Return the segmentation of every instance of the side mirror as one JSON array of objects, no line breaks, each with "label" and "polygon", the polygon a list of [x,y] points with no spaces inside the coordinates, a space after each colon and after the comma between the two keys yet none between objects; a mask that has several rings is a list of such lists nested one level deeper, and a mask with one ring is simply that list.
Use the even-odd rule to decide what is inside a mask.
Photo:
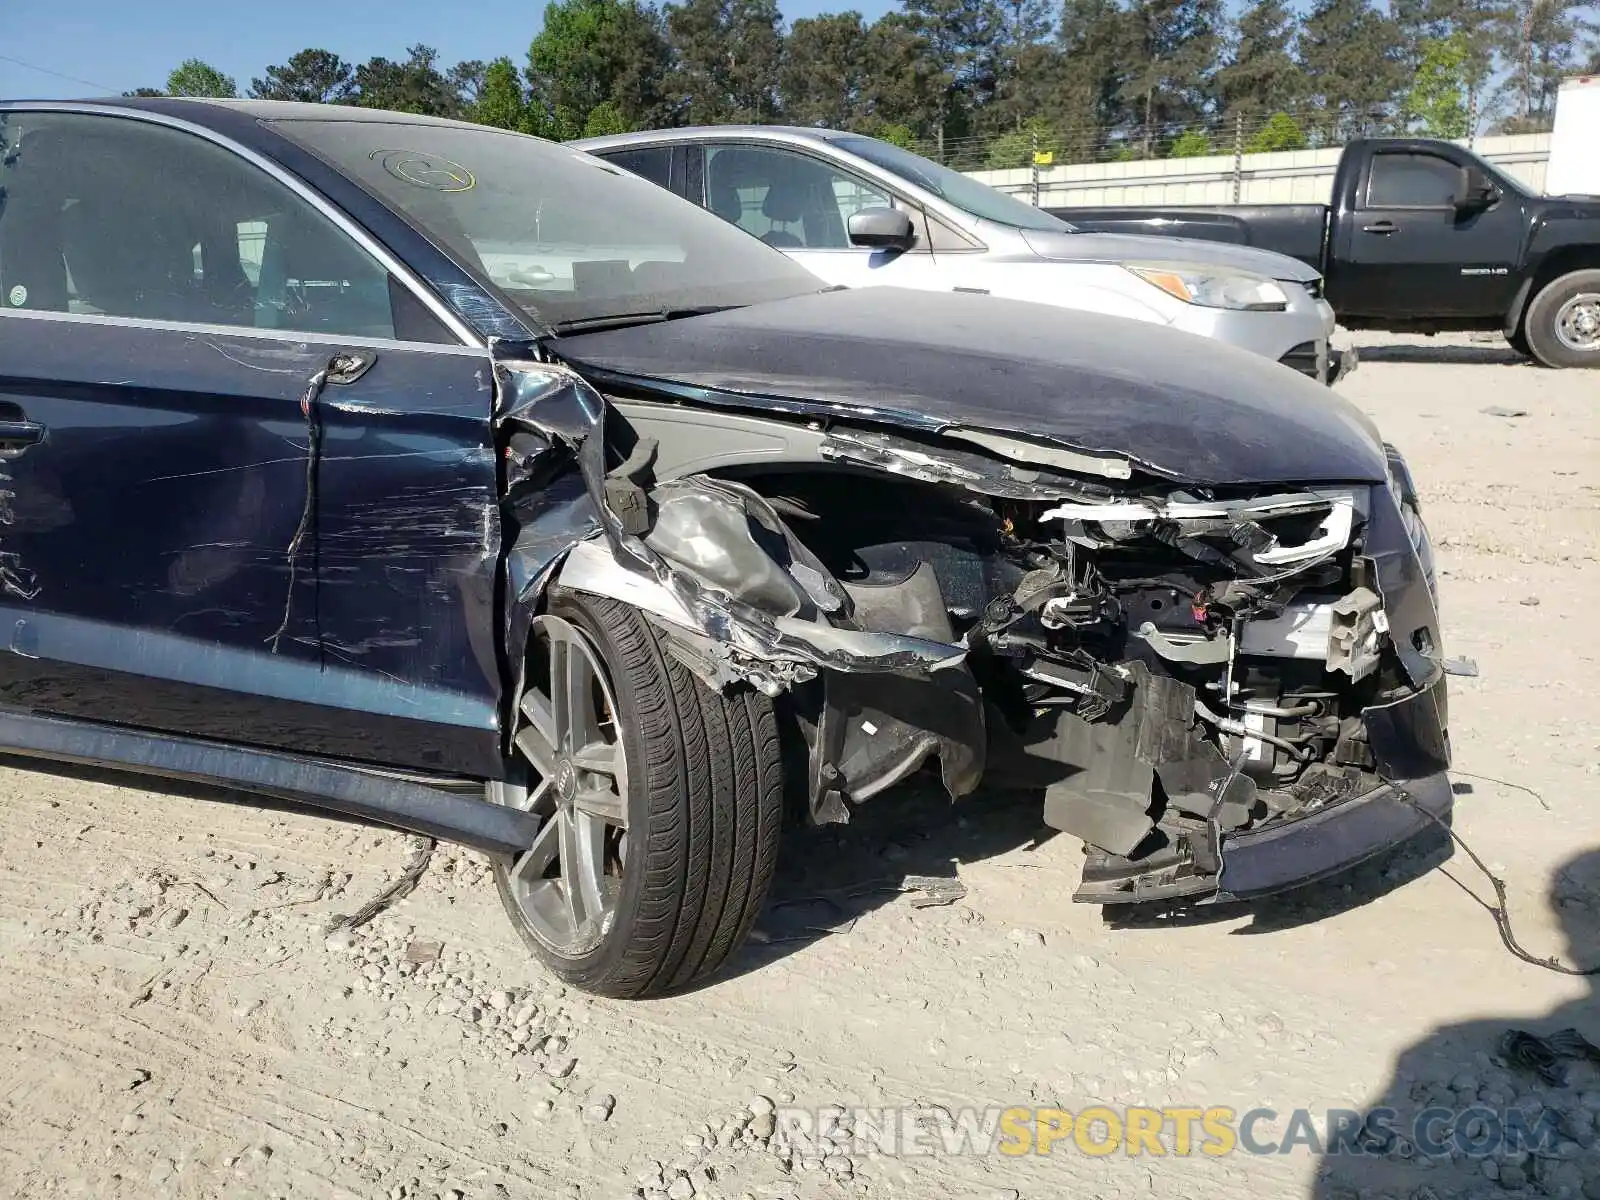
[{"label": "side mirror", "polygon": [[913,245],[915,238],[914,226],[909,216],[900,210],[879,207],[860,210],[848,218],[848,236],[851,244],[865,247],[907,250]]},{"label": "side mirror", "polygon": [[1482,169],[1474,165],[1461,167],[1454,202],[1457,212],[1464,215],[1483,211],[1491,207],[1499,198],[1499,191]]}]

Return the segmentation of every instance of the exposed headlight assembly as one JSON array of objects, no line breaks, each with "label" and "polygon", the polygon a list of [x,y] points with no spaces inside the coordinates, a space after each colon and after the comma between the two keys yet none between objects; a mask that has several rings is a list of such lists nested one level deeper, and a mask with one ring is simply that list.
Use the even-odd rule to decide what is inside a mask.
[{"label": "exposed headlight assembly", "polygon": [[1248,274],[1203,268],[1181,268],[1130,266],[1129,270],[1140,278],[1183,302],[1204,307],[1251,311],[1285,311],[1289,297],[1275,280]]}]

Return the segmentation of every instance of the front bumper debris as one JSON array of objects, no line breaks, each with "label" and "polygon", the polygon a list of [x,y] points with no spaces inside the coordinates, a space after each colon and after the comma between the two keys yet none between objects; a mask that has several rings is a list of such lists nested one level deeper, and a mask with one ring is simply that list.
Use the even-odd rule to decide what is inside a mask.
[{"label": "front bumper debris", "polygon": [[1329,386],[1337,384],[1356,370],[1359,364],[1359,353],[1355,345],[1347,348],[1329,348],[1329,371],[1327,381]]}]

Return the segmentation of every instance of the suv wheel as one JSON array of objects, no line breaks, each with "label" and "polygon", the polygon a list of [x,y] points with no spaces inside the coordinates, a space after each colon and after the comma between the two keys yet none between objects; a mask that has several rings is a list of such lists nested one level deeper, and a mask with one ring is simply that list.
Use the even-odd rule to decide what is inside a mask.
[{"label": "suv wheel", "polygon": [[1547,366],[1600,368],[1600,270],[1581,270],[1560,277],[1544,287],[1529,306],[1524,325],[1525,335],[1535,356]]},{"label": "suv wheel", "polygon": [[519,758],[511,782],[491,785],[491,796],[546,818],[530,850],[495,865],[501,899],[524,941],[560,978],[584,990],[621,999],[677,990],[714,972],[743,941],[765,898],[774,867],[782,821],[782,777],[776,721],[770,701],[750,688],[715,694],[666,650],[660,637],[635,609],[609,599],[564,592],[535,620],[515,742]]}]

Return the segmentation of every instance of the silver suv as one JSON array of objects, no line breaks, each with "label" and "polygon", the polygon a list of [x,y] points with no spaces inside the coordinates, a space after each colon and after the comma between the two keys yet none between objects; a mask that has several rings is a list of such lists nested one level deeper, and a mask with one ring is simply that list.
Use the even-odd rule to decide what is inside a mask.
[{"label": "silver suv", "polygon": [[583,140],[572,144],[689,198],[793,257],[828,283],[855,287],[881,284],[941,291],[980,292],[1162,324],[1239,346],[1330,384],[1355,365],[1353,355],[1329,350],[1335,315],[1322,296],[1321,274],[1293,258],[1253,248],[1187,240],[1079,232],[1071,225],[983,183],[889,143],[848,132],[773,126],[726,126],[662,130]]}]

